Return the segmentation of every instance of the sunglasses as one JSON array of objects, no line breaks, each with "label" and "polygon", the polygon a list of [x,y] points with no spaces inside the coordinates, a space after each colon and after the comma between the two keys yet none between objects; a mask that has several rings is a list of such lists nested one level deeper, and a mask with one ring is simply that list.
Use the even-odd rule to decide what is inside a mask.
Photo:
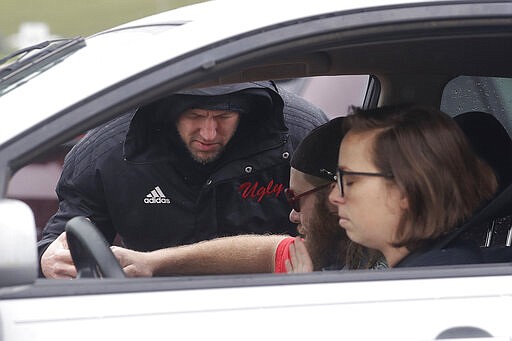
[{"label": "sunglasses", "polygon": [[331,185],[333,183],[327,183],[327,184],[317,187],[314,188],[308,191],[302,193],[298,195],[295,195],[294,191],[292,189],[288,188],[285,189],[284,192],[287,200],[292,209],[296,211],[296,212],[300,212],[300,198],[318,191],[327,187]]},{"label": "sunglasses", "polygon": [[343,176],[346,175],[365,176],[382,177],[390,179],[393,178],[393,174],[389,173],[364,172],[359,172],[345,171],[340,168],[339,167],[336,174],[336,178],[341,197],[345,197],[345,192],[343,182]]}]

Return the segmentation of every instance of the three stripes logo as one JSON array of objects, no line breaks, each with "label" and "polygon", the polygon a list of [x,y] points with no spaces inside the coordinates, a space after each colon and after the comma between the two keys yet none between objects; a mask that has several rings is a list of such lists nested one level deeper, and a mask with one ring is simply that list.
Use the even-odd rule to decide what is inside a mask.
[{"label": "three stripes logo", "polygon": [[159,186],[156,186],[150,193],[146,195],[146,198],[144,198],[144,203],[149,204],[169,204],[171,203],[170,199],[166,198],[165,194],[162,191]]}]

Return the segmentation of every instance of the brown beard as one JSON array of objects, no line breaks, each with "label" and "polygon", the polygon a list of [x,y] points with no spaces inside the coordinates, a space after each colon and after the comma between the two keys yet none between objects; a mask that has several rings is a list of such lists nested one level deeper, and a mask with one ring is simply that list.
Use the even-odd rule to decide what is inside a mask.
[{"label": "brown beard", "polygon": [[328,191],[322,190],[316,194],[316,201],[314,205],[314,213],[307,227],[307,234],[305,237],[305,244],[313,263],[313,267],[315,271],[321,270],[328,267],[340,268],[345,265],[346,251],[349,240],[346,235],[345,230],[340,227],[338,223],[338,217],[336,213],[330,212],[327,206],[327,199]]}]

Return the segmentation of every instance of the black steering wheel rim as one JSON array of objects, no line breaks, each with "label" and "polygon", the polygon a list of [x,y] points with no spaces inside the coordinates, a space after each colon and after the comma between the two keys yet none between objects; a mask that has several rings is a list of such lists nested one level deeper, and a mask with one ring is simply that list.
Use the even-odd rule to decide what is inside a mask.
[{"label": "black steering wheel rim", "polygon": [[84,217],[79,216],[73,218],[68,221],[65,228],[68,244],[74,264],[77,270],[77,278],[124,278],[125,274],[122,268],[112,252],[109,245],[103,236],[92,222],[88,219]]}]

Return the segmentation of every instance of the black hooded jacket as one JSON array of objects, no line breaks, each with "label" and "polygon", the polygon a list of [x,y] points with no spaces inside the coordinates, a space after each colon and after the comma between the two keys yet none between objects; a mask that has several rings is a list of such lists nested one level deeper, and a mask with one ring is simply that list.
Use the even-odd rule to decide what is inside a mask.
[{"label": "black hooded jacket", "polygon": [[[274,82],[261,82],[197,89],[173,95],[124,115],[89,132],[67,155],[57,189],[59,209],[46,225],[38,249],[40,257],[49,244],[63,232],[67,221],[75,216],[87,216],[98,227],[111,244],[117,234],[127,248],[144,251],[191,243],[220,236],[253,233],[296,233],[295,226],[288,221],[289,209],[283,190],[289,185],[289,161],[295,146],[313,128],[327,121],[325,114],[302,99],[275,86]],[[237,130],[219,160],[202,165],[192,159],[177,133],[175,120],[182,111],[193,106],[194,96],[219,96],[232,93],[243,94],[250,99],[251,111],[242,113]]]}]

